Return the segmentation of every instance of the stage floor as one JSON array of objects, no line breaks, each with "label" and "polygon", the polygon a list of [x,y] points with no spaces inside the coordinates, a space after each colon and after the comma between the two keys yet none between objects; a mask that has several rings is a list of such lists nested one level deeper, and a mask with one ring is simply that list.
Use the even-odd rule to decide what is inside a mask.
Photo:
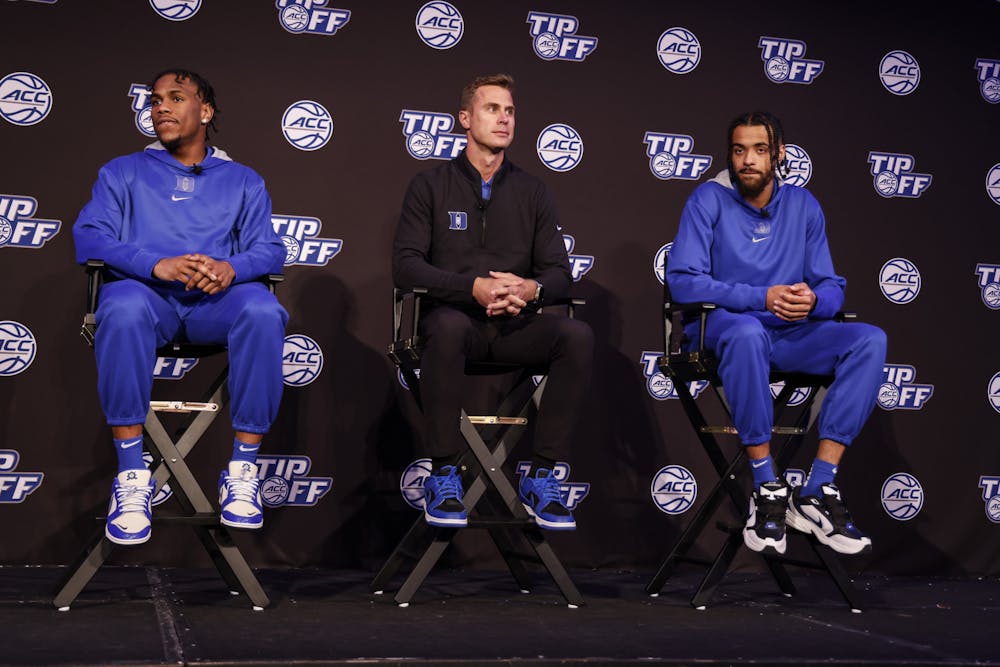
[{"label": "stage floor", "polygon": [[360,664],[423,665],[571,664],[600,665],[659,664],[848,665],[1000,665],[996,612],[1000,611],[1000,580],[859,577],[855,582],[868,599],[864,613],[851,613],[825,575],[793,572],[798,594],[785,599],[766,575],[730,574],[707,610],[697,611],[687,604],[698,573],[681,571],[656,599],[642,591],[651,573],[571,571],[588,604],[570,610],[550,582],[541,580],[532,594],[520,594],[507,573],[435,570],[408,608],[397,607],[389,591],[379,596],[368,591],[371,572],[309,569],[258,571],[259,578],[272,603],[268,609],[254,612],[244,597],[229,595],[215,571],[111,566],[102,569],[69,611],[58,612],[51,601],[65,567],[2,567],[0,575],[0,665],[333,665]]}]

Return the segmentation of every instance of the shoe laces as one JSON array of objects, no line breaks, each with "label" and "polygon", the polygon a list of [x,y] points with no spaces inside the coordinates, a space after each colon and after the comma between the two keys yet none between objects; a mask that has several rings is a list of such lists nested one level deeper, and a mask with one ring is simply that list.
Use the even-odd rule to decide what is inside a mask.
[{"label": "shoe laces", "polygon": [[146,512],[148,504],[152,491],[151,486],[145,485],[141,486],[122,484],[115,489],[115,498],[118,509],[120,513],[137,512]]},{"label": "shoe laces", "polygon": [[452,470],[448,475],[434,475],[436,483],[438,495],[442,500],[455,499],[461,500],[462,490],[460,477]]},{"label": "shoe laces", "polygon": [[259,486],[259,480],[255,477],[245,478],[226,476],[226,486],[229,496],[229,500],[239,500],[252,503],[256,503],[256,498]]},{"label": "shoe laces", "polygon": [[852,525],[853,521],[851,515],[841,497],[839,490],[835,485],[825,483],[822,487],[822,502],[827,511],[830,516],[831,522],[836,526],[841,526]]},{"label": "shoe laces", "polygon": [[787,508],[788,493],[779,496],[779,492],[787,487],[773,488],[769,488],[762,485],[757,492],[756,504],[758,513],[764,517],[765,521],[774,523],[783,522]]},{"label": "shoe laces", "polygon": [[544,471],[547,473],[544,477],[539,475],[533,478],[534,486],[534,490],[540,499],[539,506],[544,507],[551,502],[555,502],[561,505],[561,492],[559,482],[552,476],[550,471]]}]

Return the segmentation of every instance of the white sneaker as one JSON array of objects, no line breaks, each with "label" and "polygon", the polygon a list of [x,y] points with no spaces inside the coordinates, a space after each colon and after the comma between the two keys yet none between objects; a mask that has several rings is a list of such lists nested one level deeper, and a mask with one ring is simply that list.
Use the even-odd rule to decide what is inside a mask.
[{"label": "white sneaker", "polygon": [[110,541],[123,545],[140,544],[148,541],[151,534],[151,501],[156,486],[150,482],[151,474],[147,468],[126,470],[119,473],[113,481],[111,498],[107,515],[105,534]]},{"label": "white sneaker", "polygon": [[221,510],[221,524],[235,528],[257,529],[263,526],[262,501],[258,476],[258,465],[244,461],[230,461],[227,470],[220,472],[219,485],[219,502]]}]

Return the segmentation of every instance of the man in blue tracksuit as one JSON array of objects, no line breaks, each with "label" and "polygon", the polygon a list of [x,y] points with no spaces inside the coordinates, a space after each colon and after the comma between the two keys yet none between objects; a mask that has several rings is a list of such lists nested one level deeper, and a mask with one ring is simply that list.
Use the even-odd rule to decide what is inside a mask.
[{"label": "man in blue tracksuit", "polygon": [[229,347],[231,414],[235,435],[232,460],[220,476],[221,523],[235,527],[258,528],[263,524],[256,458],[262,438],[275,418],[283,389],[281,357],[287,313],[259,279],[282,270],[286,250],[272,228],[270,199],[261,176],[207,143],[217,112],[214,91],[205,79],[189,70],[171,69],[158,74],[151,85],[151,115],[158,141],[139,153],[116,158],[101,168],[90,201],[82,210],[73,228],[77,260],[104,259],[109,274],[99,296],[95,345],[100,401],[112,433],[119,461],[107,519],[106,536],[118,544],[137,544],[149,540],[153,484],[142,457],[142,429],[149,406],[157,347],[175,340]]},{"label": "man in blue tracksuit", "polygon": [[461,482],[455,465],[464,445],[458,426],[464,395],[465,360],[499,362],[548,367],[548,376],[535,431],[535,449],[530,470],[518,485],[521,500],[540,527],[557,530],[574,530],[576,521],[563,502],[554,472],[555,462],[568,459],[572,431],[589,382],[593,353],[593,333],[587,324],[561,315],[537,312],[540,305],[567,294],[572,281],[567,254],[552,200],[543,183],[511,163],[505,152],[513,140],[515,121],[511,76],[499,75],[476,78],[462,90],[459,119],[469,142],[458,158],[413,177],[406,193],[394,242],[392,263],[394,283],[400,288],[427,287],[430,305],[421,318],[420,334],[423,339],[420,384],[426,423],[426,442],[433,469],[425,483],[425,518],[430,525],[459,528],[468,525]]},{"label": "man in blue tracksuit", "polygon": [[[834,481],[841,456],[861,429],[873,409],[885,359],[886,337],[882,330],[869,324],[836,322],[832,319],[843,303],[846,280],[835,273],[826,238],[824,217],[818,202],[807,190],[781,182],[775,177],[785,158],[781,123],[771,114],[756,111],[736,118],[729,127],[729,169],[696,189],[686,204],[668,262],[667,279],[673,298],[679,302],[713,302],[719,307],[709,314],[704,343],[719,356],[719,373],[731,406],[734,423],[748,455],[755,484],[744,534],[746,546],[756,551],[785,553],[785,525],[815,534],[820,541],[843,554],[870,551],[871,541],[853,523]],[[769,451],[773,413],[768,378],[771,369],[834,375],[819,418],[819,448],[806,482],[793,492],[775,473]],[[697,345],[697,322],[687,329],[689,345]]]}]

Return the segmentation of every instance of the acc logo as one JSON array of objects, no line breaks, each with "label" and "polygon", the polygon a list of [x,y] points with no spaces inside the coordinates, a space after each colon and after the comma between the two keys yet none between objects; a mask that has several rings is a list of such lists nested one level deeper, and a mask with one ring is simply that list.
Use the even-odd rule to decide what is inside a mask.
[{"label": "acc logo", "polygon": [[701,54],[701,46],[696,36],[690,31],[682,27],[672,27],[663,32],[660,36],[657,45],[657,55],[662,65],[671,72],[675,74],[685,74],[694,70],[700,62]]},{"label": "acc logo", "polygon": [[282,130],[286,140],[296,148],[306,151],[313,151],[323,147],[329,141],[333,134],[334,124],[332,117],[325,107],[316,102],[308,100],[301,100],[291,105],[285,110],[281,123]]},{"label": "acc logo", "polygon": [[976,273],[978,277],[978,285],[981,289],[981,296],[984,304],[989,308],[993,310],[1000,310],[1000,264],[982,263],[976,264]]},{"label": "acc logo", "polygon": [[132,100],[131,108],[135,113],[135,123],[138,130],[145,135],[151,137],[156,136],[152,121],[149,99],[151,92],[146,84],[136,83],[132,83],[128,93]]},{"label": "acc logo", "polygon": [[[570,510],[574,510],[584,499],[588,494],[590,489],[590,483],[574,482],[568,482],[571,468],[566,462],[556,462],[551,473],[560,483],[560,494],[562,503]],[[519,479],[530,473],[531,461],[519,461],[515,469]]]},{"label": "acc logo", "polygon": [[904,409],[909,410],[920,410],[933,394],[934,385],[913,383],[916,373],[915,367],[908,365],[886,364],[883,368],[883,383],[878,390],[877,401],[879,406],[886,410]]},{"label": "acc logo", "polygon": [[257,456],[258,477],[261,481],[261,496],[264,504],[269,507],[294,506],[314,506],[332,488],[332,477],[307,477],[312,465],[311,459],[306,456],[277,456]]},{"label": "acc logo", "polygon": [[987,193],[990,198],[997,204],[1000,205],[1000,162],[991,168],[987,175],[986,183]]},{"label": "acc logo", "polygon": [[199,360],[196,358],[184,358],[158,357],[154,367],[154,378],[159,379],[166,379],[177,380],[183,378],[187,372],[196,366]]},{"label": "acc logo", "polygon": [[19,453],[15,450],[0,449],[0,503],[20,503],[40,486],[43,480],[44,474],[40,472],[13,472],[19,461]]},{"label": "acc logo", "polygon": [[987,516],[993,523],[1000,523],[1000,476],[988,476],[984,475],[979,478],[979,486],[983,492],[982,496],[985,503],[985,508]]},{"label": "acc logo", "polygon": [[406,148],[410,155],[418,160],[433,159],[449,160],[458,156],[465,147],[468,140],[464,134],[450,133],[456,122],[451,114],[403,109],[399,121],[403,123],[402,132],[406,138]]},{"label": "acc logo", "polygon": [[687,135],[660,133],[646,130],[644,140],[646,147],[646,155],[650,158],[649,167],[654,176],[662,180],[676,179],[694,180],[700,177],[712,165],[712,157],[708,155],[691,154],[694,144],[693,138]]},{"label": "acc logo", "polygon": [[879,66],[879,75],[882,85],[891,93],[901,96],[911,94],[919,84],[921,71],[919,65],[914,57],[905,51],[896,50],[888,52],[882,59]]},{"label": "acc logo", "polygon": [[1000,414],[1000,372],[997,372],[991,379],[988,386],[988,399],[992,407]]},{"label": "acc logo", "polygon": [[[646,384],[648,393],[657,400],[677,399],[678,395],[673,380],[660,372],[658,366],[658,359],[663,356],[663,352],[655,351],[642,351],[639,363],[642,365],[643,373],[647,380]],[[708,386],[708,381],[695,381],[687,384],[690,393],[695,400]]]},{"label": "acc logo", "polygon": [[665,274],[668,256],[674,242],[668,242],[659,248],[654,257],[653,267],[654,275],[660,283],[661,285],[665,283]]},{"label": "acc logo", "polygon": [[569,125],[558,123],[547,126],[542,130],[537,139],[536,150],[539,158],[545,166],[554,171],[561,172],[569,171],[577,166],[582,159],[584,148],[582,140],[578,132]]},{"label": "acc logo", "polygon": [[[810,396],[811,389],[807,387],[797,387],[792,393],[788,400],[786,405],[792,407],[802,404]],[[770,384],[770,389],[772,397],[776,399],[784,388],[786,382],[783,381]]]},{"label": "acc logo", "polygon": [[900,521],[907,521],[915,517],[921,510],[924,500],[923,490],[919,481],[913,476],[907,473],[899,472],[888,477],[881,488],[881,499],[884,510],[893,518]]},{"label": "acc logo", "polygon": [[904,304],[913,301],[919,293],[921,286],[921,277],[919,271],[915,265],[906,258],[897,257],[886,262],[879,271],[879,286],[884,296],[893,303]]},{"label": "acc logo", "polygon": [[9,321],[0,321],[0,377],[17,375],[23,372],[30,366],[36,355],[37,345],[34,335],[26,326],[17,322]]},{"label": "acc logo", "polygon": [[[409,384],[408,384],[402,371],[398,369],[397,372],[397,377],[399,382],[401,386],[407,390],[410,390]],[[418,380],[420,376],[420,368],[414,368],[413,371]]]},{"label": "acc logo", "polygon": [[868,156],[868,161],[871,166],[870,173],[874,176],[873,184],[877,192],[885,198],[897,197],[918,198],[930,185],[933,177],[929,174],[911,173],[915,163],[913,156],[909,155],[875,151],[871,151]]},{"label": "acc logo", "polygon": [[426,479],[432,472],[432,463],[430,458],[421,458],[412,462],[402,473],[399,484],[402,497],[414,509],[423,510],[425,505],[424,498],[424,483]]},{"label": "acc logo", "polygon": [[536,54],[544,60],[560,60],[581,62],[596,49],[598,41],[597,37],[587,37],[574,34],[579,26],[579,20],[573,16],[530,11],[525,22],[531,24],[530,33],[533,38],[533,48]]},{"label": "acc logo", "polygon": [[988,102],[993,104],[1000,103],[1000,60],[980,58],[976,62],[975,67],[977,71],[977,77],[980,83],[980,89],[982,97]]},{"label": "acc logo", "polygon": [[29,72],[14,72],[0,79],[0,115],[7,121],[15,125],[28,126],[41,122],[51,112],[53,97],[50,87],[39,77]]},{"label": "acc logo", "polygon": [[309,384],[317,378],[323,368],[323,352],[316,342],[307,336],[299,334],[285,336],[282,355],[283,369],[283,380],[286,385],[293,386],[304,386]]},{"label": "acc logo", "polygon": [[148,0],[151,6],[157,14],[166,19],[173,21],[181,21],[189,19],[198,12],[202,4],[202,0]]},{"label": "acc logo", "polygon": [[760,36],[758,46],[762,51],[761,57],[765,64],[764,69],[767,78],[775,83],[789,83],[811,84],[823,70],[825,65],[825,61],[800,58],[805,54],[807,46],[805,42],[798,40]]},{"label": "acc logo", "polygon": [[276,0],[275,5],[279,10],[279,22],[285,30],[291,33],[307,33],[323,35],[333,35],[350,21],[351,14],[349,10],[330,8],[325,7],[327,0]]},{"label": "acc logo", "polygon": [[7,247],[16,247],[37,249],[41,247],[58,233],[61,227],[61,220],[49,220],[31,217],[36,211],[39,203],[33,198],[16,195],[0,194],[0,248]]},{"label": "acc logo", "polygon": [[786,165],[788,169],[788,175],[785,180],[786,183],[800,187],[804,187],[809,181],[811,177],[813,169],[811,159],[807,152],[800,146],[793,144],[786,144]]},{"label": "acc logo", "polygon": [[271,219],[274,230],[281,238],[286,250],[284,266],[297,265],[324,266],[341,251],[343,242],[341,239],[317,238],[322,226],[321,220],[315,217],[272,215]]},{"label": "acc logo", "polygon": [[464,23],[463,18],[457,8],[448,2],[438,1],[433,1],[425,4],[417,12],[415,24],[418,35],[425,44],[439,50],[452,48],[460,41],[464,32]]},{"label": "acc logo", "polygon": [[651,484],[651,495],[654,502],[659,509],[665,513],[675,515],[680,514],[690,509],[697,497],[697,482],[692,473],[682,466],[676,465],[667,465],[659,470],[654,477]]},{"label": "acc logo", "polygon": [[593,266],[595,262],[594,256],[588,255],[578,255],[572,254],[575,244],[575,239],[573,236],[564,234],[563,237],[565,247],[568,255],[572,277],[575,282],[580,280]]}]

